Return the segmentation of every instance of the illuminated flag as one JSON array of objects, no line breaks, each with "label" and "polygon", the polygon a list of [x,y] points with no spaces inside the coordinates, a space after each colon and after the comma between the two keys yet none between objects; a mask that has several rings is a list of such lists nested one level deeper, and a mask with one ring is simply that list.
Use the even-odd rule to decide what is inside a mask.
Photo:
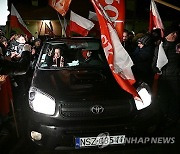
[{"label": "illuminated flag", "polygon": [[49,0],[49,5],[53,8],[63,16],[65,16],[65,15],[67,12],[69,8],[69,6],[71,2],[71,0]]},{"label": "illuminated flag", "polygon": [[77,14],[72,11],[71,10],[70,21],[69,27],[71,32],[72,31],[79,34],[83,36],[87,36],[89,31],[94,27],[94,23],[91,21]]},{"label": "illuminated flag", "polygon": [[91,0],[96,11],[97,16],[99,21],[101,32],[101,38],[102,46],[103,46],[106,58],[109,64],[109,66],[115,78],[118,83],[122,88],[123,89],[131,94],[135,97],[137,97],[139,96],[136,90],[136,89],[131,85],[135,83],[134,75],[133,74],[131,68],[133,65],[133,63],[130,57],[127,52],[122,45],[119,38],[115,28],[114,27],[109,17],[106,13],[106,12],[98,1],[94,0]]},{"label": "illuminated flag", "polygon": [[110,19],[114,25],[120,39],[121,41],[122,39],[124,29],[125,13],[125,0],[98,0],[101,5],[106,12]]},{"label": "illuminated flag", "polygon": [[10,22],[10,26],[13,28],[19,28],[29,37],[33,36],[32,35],[30,31],[28,29],[21,17],[17,11],[13,4],[11,6],[11,11]]},{"label": "illuminated flag", "polygon": [[164,36],[163,32],[164,28],[161,18],[159,14],[155,3],[154,0],[151,0],[150,9],[150,16],[149,27],[149,31],[151,31],[155,28],[157,28],[161,29],[161,36],[163,37]]}]

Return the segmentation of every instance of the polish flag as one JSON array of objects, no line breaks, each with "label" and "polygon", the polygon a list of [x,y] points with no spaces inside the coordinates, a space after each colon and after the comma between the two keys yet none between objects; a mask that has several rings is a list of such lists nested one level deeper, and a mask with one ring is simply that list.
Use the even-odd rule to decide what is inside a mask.
[{"label": "polish flag", "polygon": [[154,0],[151,0],[150,9],[150,16],[149,27],[149,31],[151,31],[155,28],[157,28],[161,29],[161,35],[163,38],[164,35],[163,30],[164,32],[164,28],[160,15],[159,14],[155,3]]},{"label": "polish flag", "polygon": [[124,28],[125,16],[125,0],[98,0],[98,1],[101,5],[109,17],[113,24],[115,28],[120,39],[121,40],[122,40]]},{"label": "polish flag", "polygon": [[69,27],[70,25],[70,31],[72,31],[79,34],[83,36],[87,36],[89,31],[94,27],[94,23],[91,21],[77,14],[72,11],[71,10],[70,18],[70,22]]},{"label": "polish flag", "polygon": [[132,72],[131,67],[133,66],[133,62],[130,57],[126,50],[124,48],[121,43],[118,35],[114,26],[109,17],[106,13],[104,9],[99,2],[95,0],[91,0],[96,11],[97,16],[99,21],[101,32],[101,39],[102,45],[104,49],[105,55],[108,62],[113,75],[117,82],[121,87],[123,89],[129,93],[133,95],[133,97],[139,98],[139,96],[136,90],[133,86],[132,84],[136,83],[135,82],[134,76]]},{"label": "polish flag", "polygon": [[11,11],[10,22],[10,26],[13,28],[19,28],[30,38],[32,35],[30,31],[28,29],[21,17],[17,11],[13,4],[11,6]]}]

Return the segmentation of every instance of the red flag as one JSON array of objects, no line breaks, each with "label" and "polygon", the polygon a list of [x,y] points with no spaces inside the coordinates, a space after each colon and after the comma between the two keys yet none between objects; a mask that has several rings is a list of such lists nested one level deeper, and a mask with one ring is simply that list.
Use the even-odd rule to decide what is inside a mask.
[{"label": "red flag", "polygon": [[49,0],[49,5],[53,8],[63,16],[65,16],[65,15],[67,12],[69,8],[69,6],[71,2],[71,0]]},{"label": "red flag", "polygon": [[17,11],[13,4],[11,6],[11,11],[10,22],[10,26],[13,28],[19,28],[30,38],[32,35],[30,31],[28,29],[21,17]]},{"label": "red flag", "polygon": [[103,7],[107,14],[110,18],[114,25],[120,39],[121,41],[122,39],[124,29],[125,13],[125,0],[99,0],[99,2]]},{"label": "red flag", "polygon": [[79,34],[83,36],[87,36],[89,31],[94,27],[94,23],[91,21],[77,14],[72,11],[71,10],[70,21],[70,31],[72,31]]},{"label": "red flag", "polygon": [[102,46],[103,46],[107,61],[108,61],[109,65],[114,76],[119,85],[126,91],[133,95],[134,97],[139,96],[136,90],[132,85],[135,81],[131,68],[131,67],[133,64],[133,63],[130,57],[126,51],[123,47],[121,43],[117,33],[111,21],[103,8],[99,2],[95,0],[91,0],[96,11],[97,16],[99,21],[101,32],[101,36]]},{"label": "red flag", "polygon": [[160,16],[159,14],[155,3],[154,0],[151,0],[150,9],[150,16],[149,27],[149,31],[151,31],[155,28],[157,28],[161,29],[161,36],[163,37],[164,36],[163,31],[164,31],[164,27]]}]

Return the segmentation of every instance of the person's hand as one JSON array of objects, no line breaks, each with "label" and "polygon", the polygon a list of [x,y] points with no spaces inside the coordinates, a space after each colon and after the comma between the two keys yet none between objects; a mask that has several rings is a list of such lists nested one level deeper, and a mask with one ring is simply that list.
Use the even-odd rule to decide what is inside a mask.
[{"label": "person's hand", "polygon": [[33,48],[32,47],[31,53],[33,56],[36,52],[37,51]]},{"label": "person's hand", "polygon": [[15,52],[11,52],[11,58],[15,58],[18,54],[16,51]]}]

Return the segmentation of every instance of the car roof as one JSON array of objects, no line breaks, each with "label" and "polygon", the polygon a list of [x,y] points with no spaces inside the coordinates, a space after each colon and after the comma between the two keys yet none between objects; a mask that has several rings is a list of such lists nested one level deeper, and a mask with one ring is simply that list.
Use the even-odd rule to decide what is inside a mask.
[{"label": "car roof", "polygon": [[97,42],[101,41],[97,38],[89,37],[63,37],[65,38],[61,37],[57,37],[59,38],[52,38],[45,41],[47,43],[51,44],[63,42],[61,43],[67,43],[80,42],[78,43],[83,42],[87,42],[85,41],[92,42]]}]

